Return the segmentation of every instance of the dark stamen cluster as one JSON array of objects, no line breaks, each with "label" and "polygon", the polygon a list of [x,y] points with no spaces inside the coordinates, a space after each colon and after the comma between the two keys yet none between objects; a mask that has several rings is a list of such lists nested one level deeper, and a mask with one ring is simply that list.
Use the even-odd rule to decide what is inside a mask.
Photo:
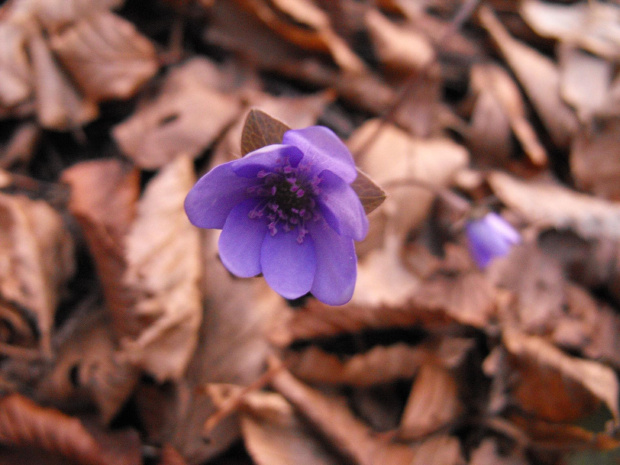
[{"label": "dark stamen cluster", "polygon": [[261,170],[257,174],[257,178],[261,180],[261,184],[249,188],[247,192],[263,200],[249,213],[249,217],[253,219],[263,218],[267,220],[269,232],[273,236],[278,232],[280,228],[286,232],[290,232],[297,229],[298,233],[297,242],[302,243],[307,232],[306,222],[317,218],[315,197],[319,192],[320,177],[312,175],[308,165],[301,164],[296,167],[292,166],[288,158],[284,158],[272,171]]}]

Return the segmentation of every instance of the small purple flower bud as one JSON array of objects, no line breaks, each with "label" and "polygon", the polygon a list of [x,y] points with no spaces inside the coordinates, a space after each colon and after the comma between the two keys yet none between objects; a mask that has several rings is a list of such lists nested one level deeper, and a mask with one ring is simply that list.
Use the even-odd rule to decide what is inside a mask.
[{"label": "small purple flower bud", "polygon": [[486,268],[493,259],[507,254],[513,246],[521,242],[521,237],[518,231],[513,228],[510,224],[499,215],[491,211],[481,218],[470,220],[466,226],[466,232],[470,251],[476,262],[481,269]]}]

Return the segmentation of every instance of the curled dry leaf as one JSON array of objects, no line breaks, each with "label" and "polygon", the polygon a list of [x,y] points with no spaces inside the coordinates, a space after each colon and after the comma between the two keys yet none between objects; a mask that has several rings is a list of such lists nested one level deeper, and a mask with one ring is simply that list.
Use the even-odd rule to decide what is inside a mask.
[{"label": "curled dry leaf", "polygon": [[620,9],[617,4],[597,1],[573,3],[564,5],[534,0],[528,0],[521,3],[521,15],[534,30],[542,36],[555,38],[567,43],[574,44],[591,52],[609,59],[616,60],[620,57],[620,43],[617,39],[620,35],[620,26],[617,20],[620,14]]},{"label": "curled dry leaf", "polygon": [[60,130],[64,130],[80,126],[95,119],[98,114],[98,109],[93,101],[86,99],[74,88],[69,79],[59,67],[41,34],[38,30],[32,28],[28,43],[28,52],[31,58],[33,71],[36,100],[37,116],[39,122],[44,128]]},{"label": "curled dry leaf", "polygon": [[4,301],[11,302],[26,310],[35,320],[40,336],[40,347],[46,356],[51,355],[51,334],[57,305],[64,287],[74,271],[73,242],[67,231],[59,214],[43,201],[34,201],[25,197],[0,194],[0,296]]},{"label": "curled dry leaf", "polygon": [[618,401],[619,387],[615,372],[610,368],[600,363],[569,356],[539,336],[529,336],[513,330],[504,331],[503,343],[510,356],[512,368],[519,374],[518,378],[513,377],[512,393],[522,409],[541,419],[556,422],[570,422],[592,413],[599,402],[604,402],[616,421],[619,419]]},{"label": "curled dry leaf", "polygon": [[96,101],[111,99],[125,99],[131,97],[141,85],[155,74],[158,68],[155,48],[147,38],[138,33],[133,24],[110,12],[103,11],[81,20],[50,38],[52,48],[83,92],[90,98]]},{"label": "curled dry leaf", "polygon": [[46,30],[51,33],[56,33],[75,22],[92,15],[97,15],[111,9],[119,7],[124,3],[124,0],[34,0],[30,5],[26,5],[30,13],[36,15],[37,20],[41,23]]},{"label": "curled dry leaf", "polygon": [[0,23],[0,43],[3,45],[0,48],[0,105],[8,107],[14,106],[26,100],[32,94],[31,71],[25,46],[26,39],[25,32],[21,27],[8,21],[4,21]]},{"label": "curled dry leaf", "polygon": [[500,51],[521,83],[554,141],[559,147],[567,147],[577,128],[577,120],[571,109],[562,101],[560,93],[560,76],[556,65],[548,58],[537,51],[512,37],[493,13],[488,7],[484,6],[480,10],[480,19],[484,28],[489,32]]},{"label": "curled dry leaf", "polygon": [[355,464],[364,465],[378,464],[411,465],[415,455],[412,449],[404,445],[391,443],[374,435],[372,430],[366,425],[357,419],[341,400],[326,395],[301,383],[286,370],[281,370],[273,378],[272,385],[282,395],[301,413],[340,454]]},{"label": "curled dry leaf", "polygon": [[620,187],[618,181],[620,177],[620,160],[617,155],[617,148],[620,141],[620,121],[612,120],[592,132],[579,131],[572,147],[570,157],[571,171],[579,187],[583,188],[600,197],[616,201],[620,200]]},{"label": "curled dry leaf", "polygon": [[256,392],[247,396],[244,401],[244,410],[242,416],[242,432],[245,445],[254,462],[259,465],[288,465],[292,463],[302,465],[337,465],[341,462],[319,439],[306,423],[299,418],[293,408],[280,394],[272,393],[260,393]]},{"label": "curled dry leaf", "polygon": [[135,293],[136,299],[129,318],[146,323],[138,335],[125,334],[121,341],[122,354],[129,360],[155,376],[157,380],[162,381],[170,379],[177,380],[183,375],[196,346],[202,314],[201,296],[198,285],[201,275],[199,233],[188,221],[183,206],[184,198],[195,181],[192,162],[187,156],[180,156],[157,175],[149,184],[139,204],[137,217],[128,234],[126,245],[127,268],[124,278],[125,285]]},{"label": "curled dry leaf", "polygon": [[172,161],[181,153],[193,158],[210,145],[226,126],[230,124],[240,111],[240,104],[237,98],[205,85],[198,74],[200,67],[191,65],[186,72],[183,66],[171,72],[156,99],[144,105],[127,120],[113,128],[113,136],[125,154],[131,157],[138,166],[148,169],[159,168]]},{"label": "curled dry leaf", "polygon": [[415,380],[402,417],[399,432],[399,437],[405,439],[419,439],[436,431],[454,421],[462,411],[463,407],[459,399],[457,381],[455,377],[450,371],[436,363],[425,363],[421,368]]},{"label": "curled dry leaf", "polygon": [[523,181],[501,172],[494,172],[487,178],[495,194],[507,205],[518,212],[523,218],[541,228],[549,227],[559,229],[571,229],[584,238],[588,239],[605,238],[616,240],[620,239],[620,205],[591,196],[578,193],[553,182]]},{"label": "curled dry leaf", "polygon": [[508,456],[500,454],[498,445],[496,440],[489,438],[485,438],[480,444],[472,453],[471,458],[470,465],[528,465],[528,462],[522,453],[516,452]]},{"label": "curled dry leaf", "polygon": [[37,458],[36,451],[82,465],[137,465],[141,463],[141,458],[137,435],[130,433],[122,433],[113,439],[102,434],[93,435],[77,418],[70,417],[55,409],[43,408],[29,399],[18,394],[13,394],[0,399],[0,443],[11,448],[17,448],[25,452],[26,458],[30,452]]},{"label": "curled dry leaf", "polygon": [[71,191],[69,210],[77,219],[82,229],[95,262],[97,273],[101,282],[107,306],[111,313],[111,323],[117,337],[129,334],[136,334],[140,328],[129,316],[135,297],[124,284],[122,278],[127,266],[125,256],[125,237],[134,218],[140,186],[139,171],[118,159],[108,159],[78,163],[65,170],[62,175],[62,181],[70,185]]},{"label": "curled dry leaf", "polygon": [[169,444],[165,444],[161,450],[160,459],[157,465],[187,465],[187,463],[180,453],[172,446]]},{"label": "curled dry leaf", "polygon": [[125,403],[135,387],[139,374],[134,367],[120,361],[116,356],[116,342],[108,323],[100,312],[94,317],[76,324],[74,333],[70,334],[59,348],[55,364],[51,371],[43,378],[37,388],[37,397],[40,401],[51,402],[64,408],[76,410],[85,404],[94,403],[97,407],[103,423],[108,424]]},{"label": "curled dry leaf", "polygon": [[[472,86],[475,92],[479,93],[477,108],[485,98],[491,99],[496,105],[491,108],[501,108],[503,114],[498,115],[500,123],[503,117],[509,122],[510,127],[521,144],[524,151],[533,163],[537,165],[545,165],[547,160],[546,152],[526,116],[524,103],[518,88],[506,71],[500,67],[492,64],[481,64],[473,66],[471,74]],[[477,139],[483,139],[488,138],[488,133],[478,132]],[[491,145],[483,145],[480,149],[495,152]],[[490,120],[489,124],[496,128],[495,120]],[[480,140],[478,144],[485,144],[484,140]],[[484,152],[479,155],[484,156]]]},{"label": "curled dry leaf", "polygon": [[242,6],[250,11],[264,24],[287,41],[294,44],[303,49],[329,52],[336,63],[346,71],[358,74],[364,70],[364,64],[350,49],[346,43],[335,33],[331,27],[328,15],[322,10],[307,0],[277,0],[273,1],[257,0],[237,0]]},{"label": "curled dry leaf", "polygon": [[435,59],[435,54],[431,44],[425,35],[411,28],[407,28],[394,23],[376,10],[370,8],[365,16],[365,22],[381,63],[390,71],[409,75],[415,71],[419,71]]}]

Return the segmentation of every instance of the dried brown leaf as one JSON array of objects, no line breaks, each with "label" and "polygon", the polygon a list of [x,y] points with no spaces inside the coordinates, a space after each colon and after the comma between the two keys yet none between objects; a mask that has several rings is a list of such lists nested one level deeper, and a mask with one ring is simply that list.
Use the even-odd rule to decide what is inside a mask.
[{"label": "dried brown leaf", "polygon": [[595,1],[562,5],[534,0],[526,0],[520,4],[521,15],[534,30],[542,36],[555,38],[567,43],[574,44],[591,52],[609,59],[616,60],[620,57],[620,43],[617,39],[620,35],[620,26],[617,19],[620,14],[620,9],[617,4]]},{"label": "dried brown leaf", "polygon": [[412,449],[404,445],[391,443],[374,435],[371,429],[356,418],[343,402],[333,397],[329,397],[316,390],[305,385],[292,376],[287,370],[281,370],[273,377],[272,386],[289,401],[321,434],[337,451],[353,463],[361,465],[380,464],[410,465],[415,455]]},{"label": "dried brown leaf", "polygon": [[104,13],[108,10],[119,7],[124,3],[124,0],[36,0],[29,5],[26,5],[28,12],[36,15],[37,19],[45,28],[48,32],[55,33],[72,24],[72,23],[89,16]]},{"label": "dried brown leaf", "polygon": [[165,444],[162,449],[158,465],[187,465],[187,463],[181,455],[174,447],[169,444]]},{"label": "dried brown leaf", "polygon": [[604,402],[616,421],[618,421],[618,397],[619,389],[617,377],[612,369],[600,363],[569,356],[539,336],[530,336],[511,330],[504,332],[503,343],[511,357],[513,369],[519,373],[519,378],[513,377],[512,393],[522,409],[542,419],[557,422],[573,421],[593,412],[598,402]]},{"label": "dried brown leaf", "polygon": [[183,205],[186,194],[195,182],[192,161],[187,157],[182,156],[162,170],[149,184],[138,206],[138,214],[127,237],[127,270],[124,277],[125,285],[136,293],[136,302],[128,317],[145,323],[139,335],[125,335],[121,340],[123,355],[129,360],[155,376],[160,381],[171,379],[177,380],[183,375],[196,346],[202,314],[201,294],[198,287],[201,276],[199,234],[186,217]]},{"label": "dried brown leaf", "polygon": [[458,397],[458,391],[457,380],[449,370],[435,363],[425,363],[421,368],[415,380],[401,420],[399,432],[399,437],[405,439],[418,439],[428,435],[453,422],[462,411],[463,407]]},{"label": "dried brown leaf", "polygon": [[52,370],[41,379],[37,389],[37,397],[39,401],[51,402],[64,408],[74,410],[94,403],[97,407],[103,423],[108,424],[128,399],[138,380],[139,373],[134,367],[120,361],[116,355],[116,343],[114,335],[101,312],[88,319],[72,323],[76,326],[59,347],[56,360]]},{"label": "dried brown leaf", "polygon": [[410,74],[423,68],[435,59],[435,53],[429,40],[425,35],[414,29],[401,26],[396,24],[374,9],[369,9],[365,16],[365,20],[368,31],[375,47],[375,51],[381,62],[389,71],[406,74]]},{"label": "dried brown leaf", "polygon": [[516,211],[529,222],[541,228],[550,227],[558,229],[571,229],[584,238],[588,239],[601,238],[607,238],[617,240],[620,236],[620,205],[573,191],[554,182],[523,181],[504,173],[494,172],[487,178],[494,192],[503,202]]},{"label": "dried brown leaf", "polygon": [[34,317],[40,337],[40,347],[46,356],[51,355],[51,334],[55,315],[61,292],[74,271],[73,242],[67,231],[59,214],[43,201],[34,201],[25,197],[0,194],[0,280],[0,296],[4,301],[11,302],[30,312],[29,316]]},{"label": "dried brown leaf", "polygon": [[521,83],[554,141],[559,147],[567,147],[577,128],[577,120],[571,109],[562,101],[560,93],[560,76],[556,65],[549,59],[536,50],[513,38],[489,8],[484,5],[480,10],[480,19],[484,28],[489,32],[500,51]]},{"label": "dried brown leaf", "polygon": [[77,219],[86,237],[87,242],[94,259],[98,275],[102,284],[104,296],[112,317],[111,322],[117,336],[136,333],[139,329],[129,316],[135,297],[123,283],[122,278],[126,268],[124,240],[134,218],[140,186],[139,174],[137,170],[117,159],[107,159],[77,163],[63,172],[62,181],[71,185],[71,195],[69,203],[69,210]]},{"label": "dried brown leaf", "polygon": [[459,442],[457,438],[445,435],[431,437],[414,448],[415,459],[409,465],[465,465]]},{"label": "dried brown leaf", "polygon": [[251,109],[247,115],[243,128],[241,138],[241,154],[245,155],[253,151],[272,144],[281,144],[284,133],[291,128],[275,118],[260,110],[256,109]]},{"label": "dried brown leaf", "polygon": [[59,130],[65,130],[80,126],[93,120],[98,116],[98,109],[94,102],[83,98],[78,90],[74,88],[69,79],[59,67],[41,33],[34,28],[28,40],[28,52],[31,58],[36,99],[37,117],[40,124],[45,128]]},{"label": "dried brown leaf", "polygon": [[111,99],[125,99],[131,97],[139,87],[156,73],[158,66],[155,48],[147,38],[141,35],[131,23],[114,14],[107,12],[102,12],[81,20],[51,37],[51,47],[85,94],[96,101]]},{"label": "dried brown leaf", "polygon": [[68,416],[57,410],[41,407],[27,398],[16,393],[0,399],[0,442],[7,447],[25,449],[39,450],[51,455],[65,459],[81,465],[137,465],[141,463],[141,458],[137,435],[132,434],[124,435],[123,444],[118,440],[113,443],[108,443],[110,439],[101,435],[93,436],[78,419]]},{"label": "dried brown leaf", "polygon": [[27,99],[32,94],[31,70],[25,46],[26,38],[24,29],[9,21],[5,21],[0,24],[0,43],[3,45],[0,48],[0,105],[8,107],[14,106]]},{"label": "dried brown leaf", "polygon": [[176,158],[181,153],[193,158],[210,145],[226,126],[228,126],[239,113],[240,107],[238,99],[205,85],[196,73],[200,71],[200,67],[185,65],[171,72],[162,90],[154,100],[144,105],[128,119],[114,127],[113,132],[114,137],[125,154],[131,157],[138,166],[149,169],[160,168]]},{"label": "dried brown leaf", "polygon": [[527,465],[529,463],[523,455],[524,454],[516,453],[506,456],[499,453],[497,441],[491,438],[485,438],[480,444],[472,453],[470,463],[470,465]]},{"label": "dried brown leaf", "polygon": [[307,0],[274,0],[269,2],[264,0],[237,0],[243,7],[250,11],[265,25],[288,42],[294,44],[303,49],[314,51],[329,52],[337,64],[346,71],[354,73],[361,73],[365,68],[361,59],[357,57],[344,41],[331,28],[329,18],[325,12]]},{"label": "dried brown leaf", "polygon": [[293,463],[301,465],[336,465],[341,463],[338,457],[334,456],[312,431],[307,424],[300,420],[291,405],[279,394],[273,393],[257,393],[250,394],[244,401],[244,412],[242,416],[242,429],[244,441],[247,449],[256,464],[261,465],[288,465]]},{"label": "dried brown leaf", "polygon": [[617,149],[620,138],[620,121],[612,120],[592,132],[580,131],[575,139],[570,155],[571,171],[579,187],[589,191],[597,196],[616,201],[620,199],[620,160],[617,155]]}]

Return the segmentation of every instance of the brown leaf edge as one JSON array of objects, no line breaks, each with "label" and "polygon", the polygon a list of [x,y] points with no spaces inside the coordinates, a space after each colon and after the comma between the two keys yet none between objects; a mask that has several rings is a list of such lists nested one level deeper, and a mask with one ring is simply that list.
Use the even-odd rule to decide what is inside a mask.
[{"label": "brown leaf edge", "polygon": [[[268,145],[281,143],[285,132],[292,129],[284,123],[257,109],[251,109],[246,118],[242,132],[241,139],[241,149],[243,156],[253,151]],[[386,193],[364,173],[357,168],[357,177],[351,186],[358,196],[362,204],[367,215],[381,205],[386,197]]]}]

